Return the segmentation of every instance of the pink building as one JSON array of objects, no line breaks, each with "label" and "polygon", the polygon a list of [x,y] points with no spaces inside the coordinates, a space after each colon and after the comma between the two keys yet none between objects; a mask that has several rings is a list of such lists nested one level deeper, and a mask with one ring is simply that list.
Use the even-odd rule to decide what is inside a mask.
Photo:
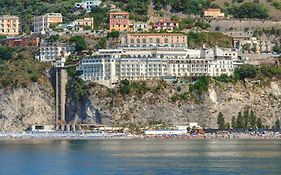
[{"label": "pink building", "polygon": [[178,28],[179,28],[179,23],[176,21],[169,20],[163,19],[165,20],[160,20],[154,23],[153,25],[153,29],[157,31],[163,30],[172,31]]},{"label": "pink building", "polygon": [[183,34],[179,33],[130,33],[125,35],[121,36],[121,45],[124,47],[144,47],[142,48],[149,47],[166,47],[183,48],[187,48],[187,36]]}]

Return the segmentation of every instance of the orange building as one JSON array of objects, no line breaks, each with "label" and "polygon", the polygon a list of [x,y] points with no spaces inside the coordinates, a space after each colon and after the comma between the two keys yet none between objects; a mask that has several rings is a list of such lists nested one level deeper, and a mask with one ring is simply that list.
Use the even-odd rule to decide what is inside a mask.
[{"label": "orange building", "polygon": [[4,16],[0,16],[0,35],[14,36],[19,35],[19,17],[15,16],[3,15]]},{"label": "orange building", "polygon": [[114,30],[119,31],[128,31],[129,29],[129,13],[127,12],[112,12],[110,13],[109,30],[112,31]]},{"label": "orange building", "polygon": [[221,12],[221,9],[217,8],[209,8],[205,10],[204,11],[204,17],[211,17],[215,18],[220,17],[224,17],[224,13]]}]

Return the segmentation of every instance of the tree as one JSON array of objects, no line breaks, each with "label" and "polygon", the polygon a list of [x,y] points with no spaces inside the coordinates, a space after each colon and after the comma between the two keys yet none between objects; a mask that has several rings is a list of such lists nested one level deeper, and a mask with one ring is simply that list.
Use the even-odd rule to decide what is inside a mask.
[{"label": "tree", "polygon": [[222,113],[220,112],[219,112],[217,120],[218,128],[221,129],[225,129],[225,120]]},{"label": "tree", "polygon": [[241,66],[234,69],[234,78],[238,80],[244,80],[246,78],[252,78],[256,77],[257,71],[256,73],[256,69],[253,65],[245,64],[243,65],[241,65]]},{"label": "tree", "polygon": [[236,117],[234,116],[232,116],[231,122],[231,126],[232,128],[236,128]]},{"label": "tree", "polygon": [[278,129],[280,129],[280,121],[281,120],[277,119],[273,127],[273,128]]},{"label": "tree", "polygon": [[51,35],[47,40],[48,42],[53,43],[59,41],[60,37],[59,35]]},{"label": "tree", "polygon": [[259,129],[263,128],[263,126],[261,118],[258,118],[257,122],[257,126]]},{"label": "tree", "polygon": [[126,80],[121,80],[120,83],[120,90],[121,94],[125,95],[123,94],[129,94],[131,89],[131,85],[129,80],[125,79]]},{"label": "tree", "polygon": [[249,110],[247,109],[244,110],[243,119],[243,128],[248,128],[249,116]]},{"label": "tree", "polygon": [[239,111],[238,113],[236,125],[236,128],[241,128],[239,129],[243,128],[243,117],[241,112]]},{"label": "tree", "polygon": [[251,110],[250,112],[249,119],[250,128],[256,129],[254,128],[256,128],[257,121],[255,113]]},{"label": "tree", "polygon": [[87,48],[87,44],[84,37],[80,36],[75,36],[71,37],[69,41],[75,44],[75,51],[78,51],[76,52],[80,53]]},{"label": "tree", "polygon": [[225,129],[230,129],[231,128],[230,123],[226,123],[225,125]]},{"label": "tree", "polygon": [[106,38],[102,37],[104,38],[100,38],[96,46],[98,49],[105,49],[106,47]]},{"label": "tree", "polygon": [[115,38],[115,39],[119,37],[120,34],[119,31],[117,31],[113,30],[113,31],[107,34],[107,38]]}]

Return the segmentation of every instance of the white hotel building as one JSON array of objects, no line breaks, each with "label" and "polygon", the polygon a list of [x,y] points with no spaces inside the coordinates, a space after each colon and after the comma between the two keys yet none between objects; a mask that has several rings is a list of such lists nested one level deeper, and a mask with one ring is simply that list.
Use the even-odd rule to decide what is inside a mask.
[{"label": "white hotel building", "polygon": [[201,75],[217,76],[224,74],[231,75],[235,67],[240,64],[244,64],[239,59],[236,51],[229,49],[221,49],[216,47],[212,49],[190,50],[192,49],[172,50],[159,48],[155,50],[144,50],[140,49],[136,50],[114,49],[115,50],[106,49],[100,50],[90,57],[86,57],[80,61],[77,70],[81,72],[81,78],[87,81],[91,81],[111,87],[114,84],[121,80],[127,79],[130,80],[146,80],[161,79],[168,76],[184,77],[185,76],[203,76]]}]

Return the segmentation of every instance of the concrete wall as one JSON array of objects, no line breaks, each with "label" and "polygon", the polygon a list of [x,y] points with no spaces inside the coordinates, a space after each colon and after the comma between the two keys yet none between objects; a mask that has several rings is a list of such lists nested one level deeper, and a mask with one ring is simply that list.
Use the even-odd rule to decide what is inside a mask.
[{"label": "concrete wall", "polygon": [[231,31],[228,29],[233,28],[232,32],[233,31],[243,31],[246,29],[244,28],[249,28],[249,31],[252,31],[259,28],[269,28],[277,26],[281,27],[281,21],[263,20],[248,20],[230,19],[215,19],[210,22],[212,31],[216,31],[216,27],[219,26],[220,28],[219,32],[224,32]]}]

